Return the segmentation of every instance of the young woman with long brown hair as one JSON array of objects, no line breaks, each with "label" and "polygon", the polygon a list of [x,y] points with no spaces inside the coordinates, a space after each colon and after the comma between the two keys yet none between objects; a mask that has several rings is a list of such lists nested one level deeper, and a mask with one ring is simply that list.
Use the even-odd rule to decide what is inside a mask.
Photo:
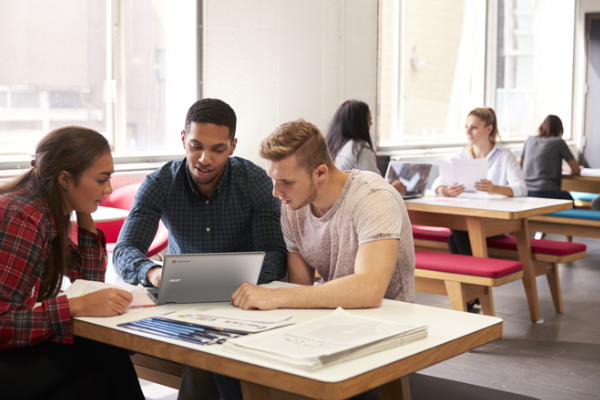
[{"label": "young woman with long brown hair", "polygon": [[[1,394],[7,398],[42,398],[46,399],[105,398],[144,399],[143,394],[127,352],[104,344],[73,336],[72,316],[112,316],[122,313],[132,301],[131,293],[118,289],[101,290],[81,297],[69,299],[59,294],[63,277],[104,281],[107,262],[104,234],[96,228],[91,215],[105,196],[112,191],[110,179],[114,169],[109,144],[101,134],[89,129],[74,126],[57,129],[46,136],[38,143],[31,170],[0,188],[0,374],[2,382]],[[74,211],[77,217],[78,245],[69,238],[70,216]]]}]

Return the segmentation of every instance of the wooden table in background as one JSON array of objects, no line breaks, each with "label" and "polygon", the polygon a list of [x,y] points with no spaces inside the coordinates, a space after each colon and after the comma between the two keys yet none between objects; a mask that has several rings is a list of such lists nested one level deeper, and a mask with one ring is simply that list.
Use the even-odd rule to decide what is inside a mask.
[{"label": "wooden table in background", "polygon": [[464,194],[456,198],[437,197],[429,193],[424,197],[416,199],[405,200],[410,219],[412,224],[447,227],[452,229],[468,231],[474,257],[488,257],[486,237],[508,233],[512,233],[516,238],[519,259],[523,264],[523,281],[532,322],[543,322],[540,315],[536,281],[536,275],[532,259],[527,220],[530,217],[560,211],[572,208],[572,201],[523,197],[486,196],[485,194]]},{"label": "wooden table in background", "polygon": [[[379,388],[382,399],[410,399],[410,388],[407,375],[502,337],[502,319],[414,304],[384,300],[381,307],[375,309],[346,310],[354,314],[406,324],[426,324],[430,327],[426,338],[402,346],[310,372],[291,367],[284,367],[262,359],[225,352],[220,345],[203,346],[119,328],[117,324],[193,307],[193,304],[158,306],[109,318],[74,318],[74,334],[166,360],[203,369],[236,378],[241,380],[244,399],[325,399],[329,400],[346,399],[372,389]],[[326,315],[334,310],[305,310],[283,309],[265,312],[293,316],[296,323]],[[234,307],[229,303],[203,303],[201,307],[220,308]],[[287,285],[277,282],[266,286],[273,288]]]},{"label": "wooden table in background", "polygon": [[596,193],[600,194],[600,176],[583,176],[563,175],[562,178],[561,190],[568,191],[585,192],[592,193]]}]

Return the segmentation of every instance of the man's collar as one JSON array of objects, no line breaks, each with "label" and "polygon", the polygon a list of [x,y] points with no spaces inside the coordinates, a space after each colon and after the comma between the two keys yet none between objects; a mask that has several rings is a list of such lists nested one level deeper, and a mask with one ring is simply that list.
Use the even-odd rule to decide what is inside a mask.
[{"label": "man's collar", "polygon": [[203,195],[198,189],[196,185],[191,176],[187,162],[187,158],[182,159],[185,166],[186,176],[193,193],[198,196],[204,199],[208,199],[213,198],[220,193],[222,187],[227,184],[222,182],[228,182],[230,178],[230,171],[231,157],[229,157],[225,165],[223,173],[218,184],[213,192],[209,198]]}]

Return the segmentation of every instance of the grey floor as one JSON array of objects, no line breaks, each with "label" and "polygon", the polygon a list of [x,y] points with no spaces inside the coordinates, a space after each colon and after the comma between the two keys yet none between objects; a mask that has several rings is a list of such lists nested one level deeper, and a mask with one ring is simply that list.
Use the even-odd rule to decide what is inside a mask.
[{"label": "grey floor", "polygon": [[[587,244],[587,258],[559,266],[562,287],[564,314],[555,313],[551,297],[545,277],[537,277],[541,314],[544,322],[540,324],[531,323],[522,282],[517,281],[493,290],[496,315],[504,319],[503,338],[499,340],[421,371],[420,374],[533,397],[544,400],[583,399],[600,399],[600,240],[577,238],[573,241]],[[452,308],[446,297],[418,293],[416,303],[447,308]],[[558,236],[548,236],[548,239],[565,240]]]}]

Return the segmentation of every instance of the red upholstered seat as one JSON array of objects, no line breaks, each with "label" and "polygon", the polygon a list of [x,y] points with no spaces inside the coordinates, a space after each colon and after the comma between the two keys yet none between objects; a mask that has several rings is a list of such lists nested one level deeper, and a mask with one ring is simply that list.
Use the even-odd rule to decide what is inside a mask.
[{"label": "red upholstered seat", "polygon": [[428,226],[412,225],[412,230],[414,239],[431,240],[433,241],[446,242],[451,233],[450,228]]},{"label": "red upholstered seat", "polygon": [[498,278],[523,270],[522,262],[498,259],[480,258],[471,256],[415,250],[415,264],[416,268],[450,273],[478,276],[492,278]]},{"label": "red upholstered seat", "polygon": [[[586,251],[586,244],[561,241],[557,241],[542,239],[538,240],[530,238],[532,253],[544,254],[549,255],[564,256]],[[411,225],[414,239],[428,240],[446,243],[451,233],[450,229],[442,227],[425,226],[417,225]],[[496,239],[491,239],[487,241],[488,247],[493,248],[517,251],[516,240],[514,236],[510,235]]]},{"label": "red upholstered seat", "polygon": [[[564,256],[585,251],[586,251],[586,244],[542,239],[538,240],[531,238],[530,237],[531,249],[532,253],[545,254],[549,255]],[[511,235],[487,241],[488,247],[493,248],[517,251],[516,241],[515,237]]]}]

